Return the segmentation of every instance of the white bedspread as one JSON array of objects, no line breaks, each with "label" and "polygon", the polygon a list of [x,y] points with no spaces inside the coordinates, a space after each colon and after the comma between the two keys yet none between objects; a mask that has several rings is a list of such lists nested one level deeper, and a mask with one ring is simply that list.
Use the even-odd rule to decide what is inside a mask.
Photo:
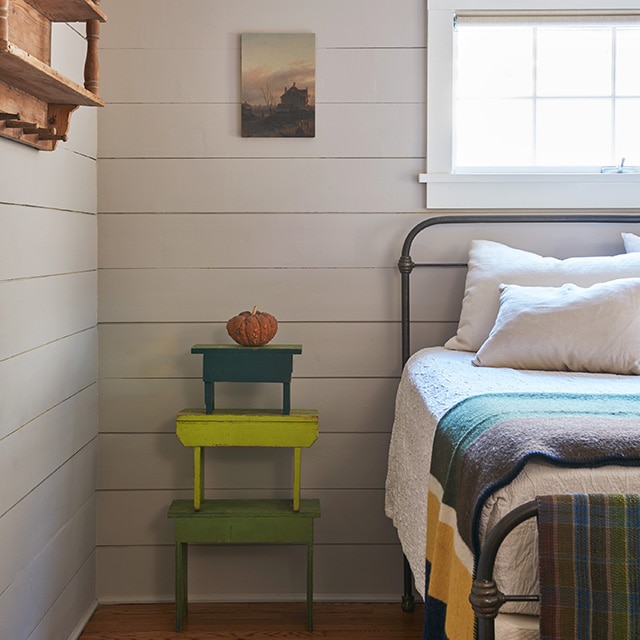
[{"label": "white bedspread", "polygon": [[[466,397],[492,392],[525,391],[547,391],[585,393],[640,393],[640,378],[635,376],[529,371],[475,367],[471,363],[474,354],[449,350],[439,347],[420,350],[409,360],[404,370],[397,393],[395,418],[390,446],[386,487],[386,512],[396,527],[402,547],[414,574],[417,589],[424,598],[426,530],[426,510],[432,439],[439,419],[452,406]],[[540,495],[556,493],[636,493],[640,486],[640,468],[624,467],[611,465],[594,469],[568,469],[541,462],[529,462],[513,482],[489,498],[482,515],[481,536],[514,507]],[[525,593],[535,587],[537,580],[537,561],[535,553],[535,526],[532,522],[517,528],[508,539],[510,545],[499,553],[496,565],[496,574],[499,587],[506,593]]]}]

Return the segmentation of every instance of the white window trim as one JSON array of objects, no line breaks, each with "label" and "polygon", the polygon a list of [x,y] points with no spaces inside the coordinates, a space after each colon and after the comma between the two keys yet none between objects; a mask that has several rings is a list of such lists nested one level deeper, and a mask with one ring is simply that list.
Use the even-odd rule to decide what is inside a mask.
[{"label": "white window trim", "polygon": [[452,173],[452,87],[453,17],[456,11],[470,10],[503,11],[591,11],[595,10],[610,11],[638,10],[637,0],[563,0],[561,6],[557,0],[538,0],[533,7],[531,0],[428,0],[427,51],[427,138],[426,173],[419,174],[419,180],[426,184],[426,209],[579,208],[640,208],[640,173],[574,173],[570,174],[544,173],[520,174]]}]

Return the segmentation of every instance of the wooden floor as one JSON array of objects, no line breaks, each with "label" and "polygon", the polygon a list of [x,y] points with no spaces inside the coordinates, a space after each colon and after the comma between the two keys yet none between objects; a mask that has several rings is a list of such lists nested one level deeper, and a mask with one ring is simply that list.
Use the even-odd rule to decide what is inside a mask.
[{"label": "wooden floor", "polygon": [[173,604],[136,604],[99,606],[78,640],[266,640],[296,638],[320,638],[326,640],[422,640],[422,606],[418,605],[413,613],[403,613],[400,604],[314,603],[314,631],[306,631],[306,607],[305,603],[251,604],[208,604],[194,603],[189,605],[189,617],[182,633],[175,632],[175,610]]}]

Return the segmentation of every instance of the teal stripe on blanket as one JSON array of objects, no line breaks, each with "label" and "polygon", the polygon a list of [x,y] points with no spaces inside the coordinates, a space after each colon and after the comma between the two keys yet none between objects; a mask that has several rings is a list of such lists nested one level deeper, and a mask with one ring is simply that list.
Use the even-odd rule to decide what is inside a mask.
[{"label": "teal stripe on blanket", "polygon": [[541,594],[541,640],[612,640],[640,638],[640,496],[635,495],[578,495],[542,496],[538,498],[539,557]]},{"label": "teal stripe on blanket", "polygon": [[[497,393],[469,397],[451,408],[441,419],[435,434],[430,474],[437,479],[444,491],[443,502],[456,509],[460,534],[470,548],[477,552],[477,516],[486,496],[511,481],[529,459],[536,456],[556,464],[568,466],[597,466],[603,464],[638,464],[640,460],[640,397],[635,395],[543,393]],[[593,427],[582,429],[582,421],[592,422],[598,420],[596,434]]]}]

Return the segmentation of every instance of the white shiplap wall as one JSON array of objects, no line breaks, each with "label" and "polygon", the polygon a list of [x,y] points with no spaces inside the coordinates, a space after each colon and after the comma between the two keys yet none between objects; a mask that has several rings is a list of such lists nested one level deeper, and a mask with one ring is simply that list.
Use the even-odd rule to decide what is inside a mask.
[{"label": "white shiplap wall", "polygon": [[[55,153],[43,152],[0,138],[0,542],[0,639],[39,640],[66,639],[77,633],[95,605],[95,496],[98,424],[97,357],[97,234],[96,109],[80,108],[72,117],[68,143],[60,143]],[[80,82],[86,45],[77,31],[66,25],[55,25],[53,65]]]},{"label": "white shiplap wall", "polygon": [[[320,409],[320,439],[302,455],[303,496],[321,498],[323,515],[316,528],[316,595],[324,599],[398,599],[401,592],[401,552],[383,507],[386,458],[400,361],[397,259],[403,234],[424,215],[424,192],[416,177],[424,169],[425,11],[423,0],[272,0],[137,0],[110,0],[104,5],[110,19],[101,39],[103,93],[108,103],[99,118],[99,242],[100,428],[97,544],[98,598],[103,601],[172,599],[173,591],[172,523],[165,516],[172,498],[190,496],[192,455],[175,439],[175,413],[185,407],[202,405],[201,360],[189,350],[197,342],[227,342],[224,321],[255,303],[281,320],[276,342],[303,344],[303,354],[294,358],[293,406]],[[240,137],[240,36],[241,32],[315,32],[317,47],[317,137],[313,139],[244,139]],[[305,588],[303,549],[286,547],[204,547],[191,552],[190,595],[193,599],[231,600],[301,598]],[[289,496],[292,468],[290,451],[208,450],[207,496]],[[272,385],[219,385],[219,406],[278,406],[281,390]]]}]

